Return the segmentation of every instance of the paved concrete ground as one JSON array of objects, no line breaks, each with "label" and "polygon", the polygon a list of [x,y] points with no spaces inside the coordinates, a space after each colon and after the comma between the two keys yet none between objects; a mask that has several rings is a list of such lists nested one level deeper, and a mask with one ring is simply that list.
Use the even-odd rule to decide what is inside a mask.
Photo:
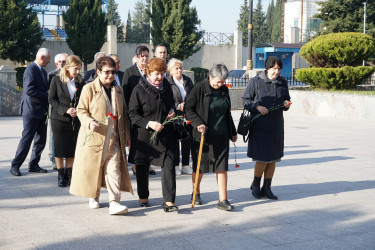
[{"label": "paved concrete ground", "polygon": [[[87,199],[71,196],[66,188],[57,187],[57,172],[51,171],[47,174],[27,173],[27,162],[21,167],[23,177],[14,177],[9,174],[10,163],[14,155],[22,131],[22,119],[18,117],[4,117],[0,119],[0,248],[5,249],[201,249],[368,249],[375,249],[375,148],[375,122],[359,121],[348,119],[326,118],[291,114],[285,112],[285,156],[277,167],[273,184],[273,192],[279,196],[279,201],[255,200],[248,189],[252,180],[254,163],[246,157],[246,146],[241,139],[237,146],[237,157],[240,167],[234,168],[234,153],[231,152],[228,192],[230,202],[236,206],[232,213],[216,209],[218,196],[215,175],[209,174],[204,176],[201,189],[204,205],[192,209],[190,203],[191,187],[190,176],[185,175],[177,177],[177,198],[176,203],[181,209],[176,213],[166,213],[161,209],[162,199],[160,176],[160,168],[156,168],[158,174],[150,179],[150,202],[153,206],[149,208],[138,207],[137,195],[123,194],[122,204],[129,206],[129,213],[122,216],[108,216],[107,192],[102,189],[101,204],[102,208],[93,211],[88,208]],[[39,165],[51,170],[47,148]],[[233,111],[234,117],[238,119],[241,111]],[[135,191],[136,185],[135,178],[132,174],[131,179]]]}]

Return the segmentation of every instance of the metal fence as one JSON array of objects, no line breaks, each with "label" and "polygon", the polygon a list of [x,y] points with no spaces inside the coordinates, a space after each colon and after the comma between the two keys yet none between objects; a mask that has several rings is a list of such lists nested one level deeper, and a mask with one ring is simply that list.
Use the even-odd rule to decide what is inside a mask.
[{"label": "metal fence", "polygon": [[[244,74],[244,75],[237,77],[229,77],[227,78],[226,83],[231,85],[234,88],[246,87],[250,79],[250,78],[248,74]],[[288,85],[291,86],[308,86],[306,83],[298,81],[294,76],[295,76],[295,71],[294,69],[292,73],[282,74],[282,78],[283,77],[288,81]],[[196,83],[201,81],[208,77],[208,73],[195,73],[194,75],[195,81]]]}]

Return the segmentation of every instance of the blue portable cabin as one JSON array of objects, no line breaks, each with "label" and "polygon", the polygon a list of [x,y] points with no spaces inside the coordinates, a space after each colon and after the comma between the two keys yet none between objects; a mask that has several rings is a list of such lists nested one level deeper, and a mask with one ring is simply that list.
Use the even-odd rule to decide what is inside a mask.
[{"label": "blue portable cabin", "polygon": [[294,53],[299,53],[300,49],[305,43],[262,43],[255,46],[255,62],[254,69],[264,69],[264,63],[267,57],[272,56],[276,56],[280,58],[283,64],[283,68],[281,72],[281,76],[291,76],[293,68],[293,57]]}]

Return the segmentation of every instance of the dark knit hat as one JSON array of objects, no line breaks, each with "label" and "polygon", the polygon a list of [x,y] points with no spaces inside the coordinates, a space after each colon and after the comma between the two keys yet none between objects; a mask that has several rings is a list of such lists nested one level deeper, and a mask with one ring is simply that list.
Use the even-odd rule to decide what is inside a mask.
[{"label": "dark knit hat", "polygon": [[274,66],[275,64],[276,61],[277,63],[277,64],[282,70],[283,65],[281,59],[279,57],[275,56],[268,56],[266,60],[264,65],[266,70]]}]

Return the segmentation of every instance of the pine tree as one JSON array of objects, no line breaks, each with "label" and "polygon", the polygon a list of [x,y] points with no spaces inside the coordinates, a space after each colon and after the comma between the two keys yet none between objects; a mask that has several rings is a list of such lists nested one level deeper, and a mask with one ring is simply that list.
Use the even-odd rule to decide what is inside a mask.
[{"label": "pine tree", "polygon": [[122,43],[124,35],[123,32],[123,24],[122,24],[120,15],[119,15],[117,10],[118,8],[118,4],[114,1],[116,0],[109,0],[108,3],[108,12],[105,16],[105,20],[107,21],[108,25],[113,25],[117,26],[117,41]]},{"label": "pine tree", "polygon": [[107,23],[105,19],[105,15],[102,11],[101,0],[70,0],[69,9],[62,15],[66,24],[65,29],[68,36],[67,40],[67,44],[74,54],[80,57],[84,64],[84,70],[87,71],[87,65],[93,62],[95,53],[97,53],[102,47],[105,41],[106,29]]},{"label": "pine tree", "polygon": [[190,7],[191,0],[154,0],[152,7],[152,14],[150,13],[152,24],[151,35],[152,33],[152,42],[155,47],[158,44],[165,44],[171,57],[175,57],[184,60],[199,50],[200,48],[197,44],[203,35],[203,31],[198,31],[197,27],[200,23],[195,7]]},{"label": "pine tree", "polygon": [[277,0],[276,3],[274,10],[274,14],[272,16],[272,26],[271,41],[274,42],[279,42],[282,40],[281,33],[281,29],[282,29],[281,25],[282,7],[282,1],[284,0]]},{"label": "pine tree", "polygon": [[32,11],[31,8],[27,8],[27,1],[19,0],[0,0],[0,58],[4,59],[8,59],[22,63],[26,61],[33,61],[38,50],[43,41],[42,34],[38,20],[37,13]]},{"label": "pine tree", "polygon": [[[363,32],[364,0],[328,0],[324,2],[317,2],[320,6],[320,13],[316,14],[314,17],[322,19],[321,28],[318,34],[324,34],[342,32]],[[368,1],[366,15],[367,15],[366,22],[366,33],[375,38],[375,8],[374,1]]]},{"label": "pine tree", "polygon": [[144,0],[138,0],[135,4],[135,9],[132,16],[132,34],[131,41],[137,43],[148,43],[150,38],[150,19],[148,13],[147,15],[147,11],[149,8],[149,4]]},{"label": "pine tree", "polygon": [[237,21],[237,25],[238,23],[237,29],[242,32],[243,38],[242,42],[243,46],[247,46],[248,44],[248,26],[249,14],[249,10],[248,1],[246,0],[244,0],[244,2],[240,9],[240,15],[238,20]]},{"label": "pine tree", "polygon": [[126,27],[125,42],[128,43],[133,43],[133,35],[132,24],[132,20],[130,12],[130,11],[129,9],[128,16]]},{"label": "pine tree", "polygon": [[266,32],[267,32],[265,23],[265,19],[266,19],[263,11],[262,10],[262,5],[261,0],[258,0],[257,5],[253,13],[253,36],[254,46],[259,44],[262,43],[266,42]]},{"label": "pine tree", "polygon": [[273,25],[272,21],[274,13],[275,6],[274,5],[274,0],[271,0],[267,9],[266,18],[266,41],[268,42],[272,42],[271,37]]}]

